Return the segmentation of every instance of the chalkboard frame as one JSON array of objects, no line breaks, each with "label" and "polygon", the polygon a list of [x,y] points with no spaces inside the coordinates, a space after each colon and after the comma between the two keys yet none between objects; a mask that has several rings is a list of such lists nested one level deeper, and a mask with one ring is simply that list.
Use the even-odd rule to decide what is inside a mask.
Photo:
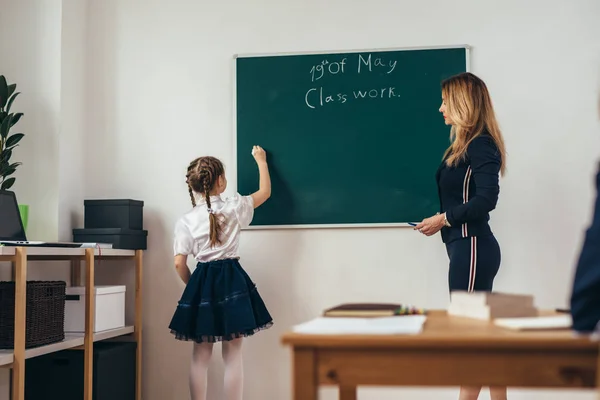
[{"label": "chalkboard frame", "polygon": [[[244,53],[234,54],[232,60],[232,95],[233,105],[232,110],[233,156],[230,171],[235,171],[234,190],[238,192],[237,161],[237,83],[237,58],[267,57],[307,55],[332,54],[359,53],[371,53],[395,51],[430,50],[455,49],[465,49],[465,71],[471,72],[471,56],[472,46],[467,44],[451,45],[413,46],[401,47],[379,48],[347,49],[286,52],[260,53]],[[250,225],[242,230],[266,230],[289,229],[346,229],[369,228],[412,228],[411,222],[420,222],[418,221],[411,221],[409,222],[377,223],[354,223],[332,224],[301,224],[279,225]],[[258,170],[257,172],[257,190],[258,188]]]}]

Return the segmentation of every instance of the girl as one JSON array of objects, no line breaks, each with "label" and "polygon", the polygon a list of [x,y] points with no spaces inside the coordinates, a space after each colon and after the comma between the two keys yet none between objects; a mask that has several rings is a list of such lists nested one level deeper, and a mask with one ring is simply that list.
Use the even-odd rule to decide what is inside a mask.
[{"label": "girl", "polygon": [[[465,291],[492,291],[493,282],[500,266],[501,256],[500,247],[488,224],[489,214],[496,206],[499,193],[499,175],[505,172],[505,153],[504,140],[498,125],[487,88],[483,81],[471,73],[461,73],[442,82],[442,104],[439,110],[443,115],[446,124],[451,126],[451,143],[436,174],[440,204],[440,213],[419,223],[415,229],[428,236],[440,232],[449,257],[449,289]],[[481,388],[463,388],[460,393],[460,400],[477,400]],[[506,400],[506,388],[490,388],[491,400]]]},{"label": "girl", "polygon": [[[255,286],[238,261],[238,250],[240,229],[249,225],[253,217],[254,209],[262,204],[270,197],[271,186],[265,151],[260,146],[254,146],[252,152],[259,169],[259,190],[249,196],[235,195],[224,200],[220,197],[227,185],[223,164],[216,158],[207,156],[194,159],[188,167],[186,179],[193,208],[176,223],[174,241],[175,267],[180,277],[186,285],[169,327],[177,339],[194,342],[189,384],[192,400],[206,400],[207,372],[214,342],[222,341],[222,354],[225,366],[224,381],[224,391],[227,400],[242,400],[243,387],[242,339],[272,325],[272,319]],[[191,275],[186,263],[188,254],[193,254],[198,263],[196,269]],[[202,195],[198,201],[196,195]]]}]

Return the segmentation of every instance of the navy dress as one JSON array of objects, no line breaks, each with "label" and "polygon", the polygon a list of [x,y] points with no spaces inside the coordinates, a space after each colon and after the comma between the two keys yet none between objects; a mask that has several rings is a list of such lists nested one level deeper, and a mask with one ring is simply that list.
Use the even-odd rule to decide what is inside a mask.
[{"label": "navy dress", "polygon": [[219,196],[211,197],[211,209],[215,210],[221,226],[221,243],[213,248],[209,244],[209,219],[206,204],[201,202],[176,223],[174,251],[175,255],[186,255],[193,254],[199,261],[186,286],[168,327],[178,340],[193,341],[198,343],[224,341],[250,336],[273,325],[273,320],[259,293],[255,284],[240,264],[238,253],[239,239],[241,228],[249,225],[253,216],[253,202],[251,197],[236,195],[223,201]]},{"label": "navy dress", "polygon": [[500,154],[491,136],[485,131],[468,145],[466,157],[455,166],[449,167],[443,161],[436,174],[441,213],[446,213],[446,217],[451,226],[442,228],[441,235],[446,247],[449,260],[449,274],[448,278],[450,291],[492,291],[494,279],[500,267],[501,253],[499,245],[489,226],[489,214],[496,206],[499,193],[499,177],[501,162]]}]

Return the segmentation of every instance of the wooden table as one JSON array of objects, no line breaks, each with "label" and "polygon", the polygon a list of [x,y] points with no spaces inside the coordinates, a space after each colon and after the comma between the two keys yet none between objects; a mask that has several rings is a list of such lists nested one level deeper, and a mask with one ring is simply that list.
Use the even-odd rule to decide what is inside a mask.
[{"label": "wooden table", "polygon": [[293,354],[293,400],[317,400],[319,385],[334,385],[339,387],[341,400],[356,400],[356,386],[366,385],[389,386],[458,386],[463,385],[541,388],[596,388],[599,354],[599,344],[585,337],[576,337],[570,330],[527,332],[518,332],[497,327],[488,322],[449,316],[443,311],[431,311],[428,316],[422,333],[417,335],[320,335],[287,333],[282,336],[283,344],[291,346]]}]

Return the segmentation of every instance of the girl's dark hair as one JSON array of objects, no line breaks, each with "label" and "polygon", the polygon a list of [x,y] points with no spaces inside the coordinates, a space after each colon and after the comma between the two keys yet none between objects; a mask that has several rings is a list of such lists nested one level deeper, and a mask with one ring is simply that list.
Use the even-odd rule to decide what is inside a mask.
[{"label": "girl's dark hair", "polygon": [[216,244],[220,244],[220,226],[214,211],[211,207],[210,194],[218,180],[219,177],[224,175],[224,167],[221,161],[214,157],[208,156],[204,156],[196,159],[191,162],[188,167],[186,177],[190,198],[193,206],[196,206],[194,191],[204,195],[209,215],[210,227],[210,244],[213,248]]}]

